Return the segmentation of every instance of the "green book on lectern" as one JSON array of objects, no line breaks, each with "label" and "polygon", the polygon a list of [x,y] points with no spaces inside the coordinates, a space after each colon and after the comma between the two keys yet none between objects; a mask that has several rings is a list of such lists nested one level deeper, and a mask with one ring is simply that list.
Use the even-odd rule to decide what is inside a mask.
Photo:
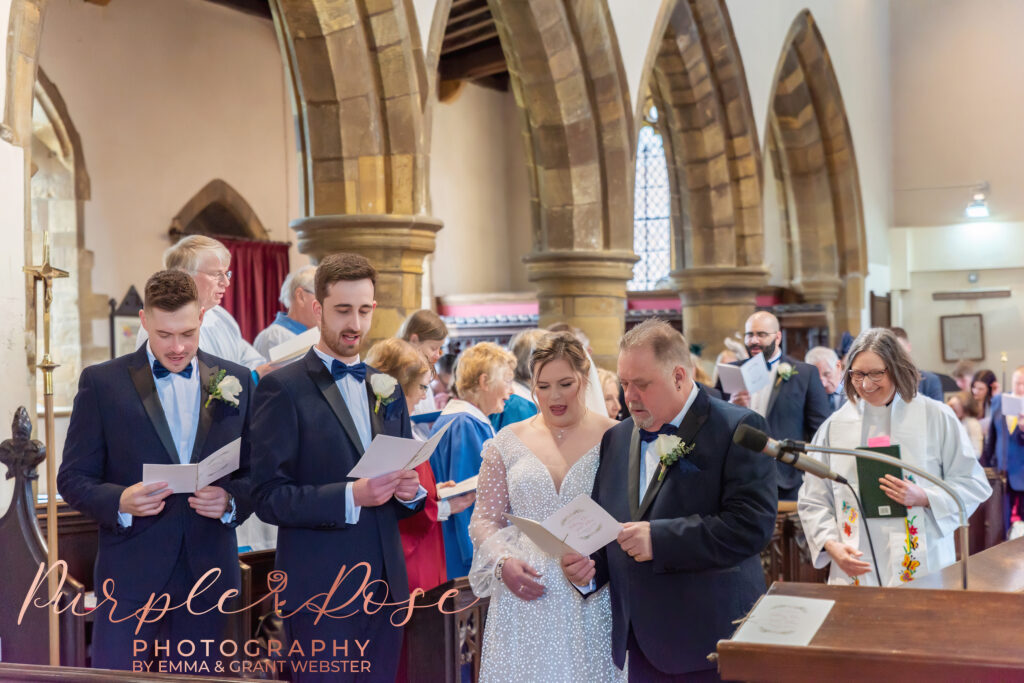
[{"label": "green book on lectern", "polygon": [[[907,510],[905,506],[889,498],[880,487],[878,480],[889,474],[901,480],[903,476],[901,468],[877,461],[864,458],[857,458],[857,470],[859,486],[859,493],[863,507],[863,514],[865,518],[906,518]],[[866,447],[859,449],[876,452],[900,459],[900,449],[898,445]]]}]

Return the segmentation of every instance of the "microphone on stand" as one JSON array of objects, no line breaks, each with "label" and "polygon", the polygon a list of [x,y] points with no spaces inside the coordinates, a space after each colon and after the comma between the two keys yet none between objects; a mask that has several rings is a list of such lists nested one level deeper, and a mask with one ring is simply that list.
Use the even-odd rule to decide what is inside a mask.
[{"label": "microphone on stand", "polygon": [[807,444],[789,439],[780,441],[770,438],[766,433],[744,423],[739,425],[733,437],[734,443],[744,448],[757,452],[761,452],[795,468],[821,478],[833,480],[841,484],[848,484],[846,479],[833,471],[824,463],[806,455]]}]

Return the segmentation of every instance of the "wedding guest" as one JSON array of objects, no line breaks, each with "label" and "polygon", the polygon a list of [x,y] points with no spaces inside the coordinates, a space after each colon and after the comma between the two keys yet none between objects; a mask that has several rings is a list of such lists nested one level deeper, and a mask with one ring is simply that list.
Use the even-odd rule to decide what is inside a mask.
[{"label": "wedding guest", "polygon": [[[164,252],[164,265],[165,269],[185,271],[195,282],[203,315],[198,349],[215,356],[243,365],[261,376],[272,370],[264,358],[255,348],[242,338],[239,326],[231,314],[219,305],[231,281],[230,253],[220,241],[201,235],[188,235]],[[137,347],[141,347],[148,338],[148,331],[142,326],[137,337]]]},{"label": "wedding guest", "polygon": [[[857,458],[843,455],[817,454],[832,470],[846,478],[854,488],[877,485],[888,498],[907,507],[907,517],[867,518],[880,577],[875,573],[871,546],[866,542],[860,506],[848,488],[832,481],[808,475],[800,491],[798,510],[815,569],[830,566],[829,583],[892,586],[903,584],[956,562],[953,531],[959,526],[958,505],[941,488],[913,474],[901,479],[888,474],[877,482],[858,482]],[[962,425],[948,406],[918,393],[919,373],[895,334],[884,328],[871,328],[859,334],[849,350],[845,384],[848,402],[824,422],[813,439],[817,445],[857,449],[872,439],[885,437],[900,448],[900,459],[940,477],[958,493],[970,515],[992,492]]]},{"label": "wedding guest", "polygon": [[451,353],[445,353],[438,361],[435,366],[436,374],[430,385],[434,393],[435,410],[439,411],[443,409],[451,398],[456,397],[453,386],[454,382],[454,371],[458,355]]},{"label": "wedding guest", "polygon": [[509,349],[516,359],[516,365],[512,393],[501,412],[488,416],[496,432],[508,425],[531,417],[537,413],[537,408],[531,393],[530,359],[536,344],[549,332],[535,328],[522,331],[513,336],[509,343]]},{"label": "wedding guest", "polygon": [[[446,500],[438,499],[438,485],[428,461],[415,468],[420,484],[426,491],[424,509],[398,522],[405,558],[410,592],[418,587],[425,592],[447,581],[441,524],[453,514],[460,512],[473,503],[476,495],[472,492]],[[432,373],[426,357],[409,343],[397,338],[389,338],[376,343],[367,354],[366,362],[380,372],[394,377],[403,391],[409,410],[425,396]],[[450,486],[456,482],[444,482]]]},{"label": "wedding guest", "polygon": [[735,620],[743,617],[766,589],[760,554],[770,541],[777,518],[775,467],[767,457],[734,444],[733,436],[741,423],[763,430],[766,420],[753,412],[710,397],[692,382],[693,360],[684,336],[663,321],[650,319],[628,331],[619,344],[618,372],[632,416],[603,434],[592,498],[624,526],[617,539],[589,558],[571,554],[561,558],[564,575],[586,591],[609,583],[612,617],[612,656],[619,668],[628,664],[629,681],[718,681],[715,665],[706,658],[720,640],[735,632]]},{"label": "wedding guest", "polygon": [[977,404],[969,393],[957,393],[950,395],[946,402],[966,430],[977,457],[981,457],[984,441],[984,435],[977,417]]},{"label": "wedding guest", "polygon": [[614,373],[603,368],[598,368],[598,375],[600,380],[606,406],[607,416],[617,420],[622,407],[619,400],[620,388],[618,379]]},{"label": "wedding guest", "polygon": [[[433,426],[431,436],[448,426],[430,460],[436,480],[459,482],[479,474],[482,446],[496,434],[486,415],[499,412],[511,394],[516,360],[511,353],[491,342],[482,342],[468,348],[460,354],[455,373],[455,384],[460,398],[450,400]],[[447,574],[449,578],[466,576],[470,571],[473,549],[468,532],[472,511],[471,507],[453,515],[443,523]]]},{"label": "wedding guest", "polygon": [[819,346],[809,349],[805,356],[805,362],[817,369],[822,384],[829,401],[832,412],[838,410],[846,401],[843,383],[843,375],[842,364],[835,351],[827,347]]},{"label": "wedding guest", "polygon": [[971,393],[973,379],[975,371],[975,367],[972,362],[965,360],[959,360],[955,366],[951,374],[960,390],[966,393]]},{"label": "wedding guest", "polygon": [[[985,434],[988,435],[992,419],[993,411],[999,407],[999,396],[1001,388],[994,372],[983,368],[974,375],[971,387],[972,397],[978,402],[981,414],[979,421]],[[987,440],[986,448],[990,447]]]},{"label": "wedding guest", "polygon": [[[241,587],[234,528],[251,513],[247,429],[253,385],[248,369],[199,349],[202,313],[195,281],[181,271],[167,270],[155,274],[146,282],[141,320],[149,339],[133,353],[82,370],[57,478],[58,492],[70,506],[95,520],[100,528],[95,567],[96,586],[111,579],[116,606],[103,600],[93,613],[92,665],[98,668],[131,670],[154,655],[156,644],[206,638],[221,642],[229,619],[210,598]],[[241,436],[240,468],[191,494],[174,492],[165,482],[143,483],[144,464],[186,464],[199,462]],[[180,609],[148,624],[127,616],[142,608],[153,595],[167,594],[171,604],[183,604],[198,579],[214,568],[220,572],[192,604],[195,611]],[[198,664],[194,658],[183,660],[174,646],[166,658]],[[144,654],[136,659],[132,643],[146,643]],[[216,660],[199,655],[212,670]]]},{"label": "wedding guest", "polygon": [[255,339],[253,345],[257,352],[269,359],[271,349],[297,336],[316,324],[316,319],[313,313],[314,291],[314,280],[316,265],[307,265],[289,274],[282,285],[279,301],[288,313],[278,312],[273,323],[259,333]]},{"label": "wedding guest", "polygon": [[479,482],[479,497],[469,529],[476,550],[469,578],[475,595],[490,598],[483,642],[480,676],[481,681],[618,681],[626,679],[611,657],[611,613],[608,590],[602,590],[586,601],[561,575],[558,558],[549,556],[503,517],[504,512],[542,521],[577,496],[590,494],[599,462],[599,445],[603,433],[616,422],[587,408],[584,401],[589,362],[581,343],[570,333],[551,333],[539,339],[528,366],[540,413],[503,429],[485,446]]},{"label": "wedding guest", "polygon": [[[426,357],[432,368],[438,362],[443,354],[442,349],[448,336],[448,330],[443,320],[435,313],[426,309],[421,309],[409,315],[403,322],[396,336],[406,341]],[[436,403],[432,384],[428,384],[426,395],[417,404],[416,409],[412,414],[416,415],[437,412]]]},{"label": "wedding guest", "polygon": [[[932,372],[919,369],[920,381],[918,392],[939,402],[943,402],[943,393],[941,381],[937,374]],[[893,332],[903,347],[907,355],[912,358],[912,347],[905,329],[901,327],[890,327],[889,329]]]},{"label": "wedding guest", "polygon": [[[1004,523],[1007,533],[1015,520],[1024,518],[1024,427],[1021,423],[1024,415],[1007,414],[1003,407],[1003,394],[998,394],[992,399],[989,426],[981,461],[984,466],[993,467],[1006,476],[1007,488],[1004,504]],[[1014,371],[1010,388],[1013,396],[1024,399],[1024,365]],[[975,377],[976,386],[984,371]]]},{"label": "wedding guest", "polygon": [[[770,437],[777,439],[809,440],[832,411],[817,371],[814,367],[783,355],[781,350],[782,334],[778,319],[768,311],[757,311],[746,320],[744,337],[749,358],[746,362],[765,362],[769,368],[770,382],[754,394],[744,390],[727,397],[730,403],[751,409],[766,418]],[[795,500],[803,477],[802,472],[777,460],[779,500]]]},{"label": "wedding guest", "polygon": [[[285,629],[289,642],[305,644],[291,654],[293,682],[353,680],[358,675],[317,670],[325,656],[308,646],[316,640],[350,646],[346,658],[369,666],[369,680],[394,681],[403,634],[391,608],[371,609],[363,601],[401,603],[410,597],[398,521],[421,510],[426,494],[413,470],[403,470],[370,478],[353,479],[348,475],[376,435],[411,438],[410,422],[404,394],[398,382],[360,361],[359,348],[371,328],[377,272],[365,257],[348,253],[334,253],[321,260],[315,276],[316,313],[321,333],[320,341],[302,359],[270,373],[259,383],[254,396],[251,430],[255,510],[261,519],[279,527],[275,569],[288,578],[279,598],[286,602]],[[360,596],[344,618],[318,614],[308,601],[330,590],[338,596]],[[352,646],[356,638],[365,643],[359,650]]]}]

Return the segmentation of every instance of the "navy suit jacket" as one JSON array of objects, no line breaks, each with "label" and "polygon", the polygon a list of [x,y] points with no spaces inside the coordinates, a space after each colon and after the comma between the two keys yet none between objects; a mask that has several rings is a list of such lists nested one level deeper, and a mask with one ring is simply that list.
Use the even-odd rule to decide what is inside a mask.
[{"label": "navy suit jacket", "polygon": [[[791,439],[801,441],[810,441],[820,426],[833,412],[816,367],[783,355],[779,363],[789,363],[796,372],[787,380],[777,379],[769,400],[766,417],[768,428],[767,433],[774,439]],[[789,490],[799,487],[802,482],[802,473],[791,466],[777,461],[779,488]],[[761,361],[759,355],[749,359]],[[739,366],[747,361],[732,363]],[[723,395],[724,400],[728,400],[729,396]],[[720,381],[717,387],[721,388]]]},{"label": "navy suit jacket", "polygon": [[[235,497],[236,515],[231,525],[199,515],[187,504],[188,494],[171,494],[158,515],[133,518],[130,528],[118,524],[120,497],[125,488],[142,481],[143,463],[180,464],[157,392],[145,345],[132,353],[82,370],[57,480],[58,490],[70,506],[99,522],[99,546],[95,567],[96,590],[107,577],[115,580],[114,598],[138,602],[165,588],[183,545],[193,580],[215,567],[222,569],[221,579],[201,596],[216,601],[224,590],[241,588],[235,528],[251,514],[249,471],[248,417],[254,387],[249,369],[199,351],[197,355],[201,388],[200,416],[191,461],[197,463],[219,448],[241,436],[240,470],[214,483]],[[243,388],[237,408],[217,399],[205,406],[211,378],[220,368],[238,379]]]},{"label": "navy suit jacket", "polygon": [[705,657],[714,650],[719,639],[729,637],[735,628],[733,620],[743,616],[766,589],[760,554],[773,535],[777,512],[777,490],[774,464],[768,456],[739,447],[731,438],[741,422],[765,430],[765,420],[752,411],[712,398],[700,391],[675,434],[695,450],[670,467],[662,482],[654,475],[641,502],[638,498],[640,470],[639,436],[630,417],[605,433],[600,446],[601,457],[592,497],[618,521],[650,521],[654,560],[638,564],[613,542],[595,554],[598,586],[610,581],[613,622],[613,655],[616,666],[623,667],[630,628],[647,659],[663,672],[676,674],[712,668]]},{"label": "navy suit jacket", "polygon": [[[386,579],[391,601],[404,601],[410,595],[397,520],[416,512],[394,499],[382,506],[361,508],[357,524],[346,523],[345,489],[356,480],[346,476],[364,452],[352,416],[328,369],[312,349],[304,358],[269,374],[259,382],[254,401],[252,426],[253,494],[257,516],[265,522],[279,526],[275,568],[287,573],[287,586],[281,595],[288,601],[284,611],[292,612],[314,595],[328,591],[341,569],[351,570],[357,563],[368,562],[370,580]],[[412,434],[405,398],[398,386],[396,400],[374,412],[375,399],[368,379],[377,371],[368,367],[366,384],[373,437],[379,434],[410,438]],[[342,604],[356,592],[366,573],[358,570],[339,587],[332,605]],[[361,598],[344,612],[361,609]]]},{"label": "navy suit jacket", "polygon": [[919,370],[921,377],[918,389],[918,393],[943,403],[944,397],[941,380],[937,374],[929,371]]}]

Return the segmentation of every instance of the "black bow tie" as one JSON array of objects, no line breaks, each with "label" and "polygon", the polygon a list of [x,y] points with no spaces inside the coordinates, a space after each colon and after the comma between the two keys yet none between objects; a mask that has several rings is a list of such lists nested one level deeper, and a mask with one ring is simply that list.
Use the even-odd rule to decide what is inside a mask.
[{"label": "black bow tie", "polygon": [[648,443],[652,442],[658,438],[658,436],[663,434],[674,435],[679,428],[670,423],[666,423],[658,431],[650,431],[642,429],[639,430],[640,438],[644,443]]},{"label": "black bow tie", "polygon": [[173,373],[162,365],[159,360],[154,359],[152,369],[154,375],[157,379],[161,379],[173,374],[177,374],[187,379],[191,378],[193,370],[191,362],[183,369],[175,373]]},{"label": "black bow tie", "polygon": [[366,375],[366,365],[363,361],[352,365],[348,365],[335,359],[332,363],[331,370],[332,377],[337,381],[343,378],[347,375],[350,375],[359,382],[364,382]]},{"label": "black bow tie", "polygon": [[779,357],[775,359],[770,361],[766,361],[768,369],[771,370],[774,366],[778,364],[781,359],[781,355]]}]

